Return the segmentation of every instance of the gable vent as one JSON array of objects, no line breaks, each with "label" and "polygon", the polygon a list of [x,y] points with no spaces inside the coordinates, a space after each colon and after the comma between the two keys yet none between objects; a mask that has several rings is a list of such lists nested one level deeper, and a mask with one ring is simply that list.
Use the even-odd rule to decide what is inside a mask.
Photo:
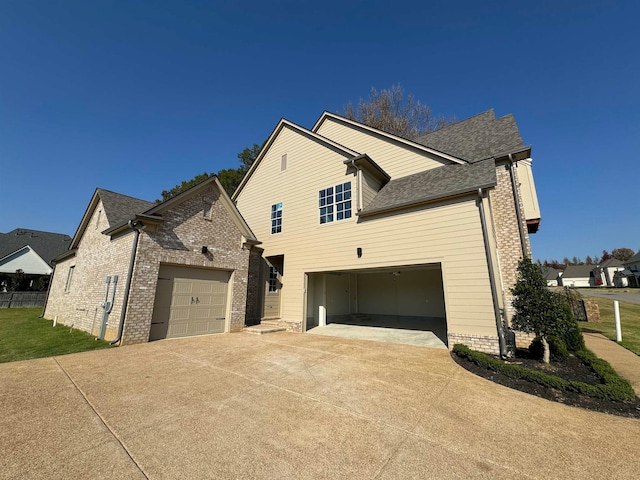
[{"label": "gable vent", "polygon": [[281,158],[281,171],[285,171],[287,168],[287,154],[283,154]]}]

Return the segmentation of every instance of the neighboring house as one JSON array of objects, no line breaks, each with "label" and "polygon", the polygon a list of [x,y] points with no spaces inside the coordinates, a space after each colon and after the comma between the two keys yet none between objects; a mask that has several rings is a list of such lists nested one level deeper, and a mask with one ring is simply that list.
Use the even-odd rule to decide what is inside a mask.
[{"label": "neighboring house", "polygon": [[45,311],[45,317],[89,332],[100,337],[129,344],[164,338],[243,330],[244,326],[250,251],[258,242],[216,178],[213,177],[167,201],[157,204],[101,189],[96,190],[88,206],[68,251],[57,257],[53,280]]},{"label": "neighboring house", "polygon": [[623,264],[624,268],[629,272],[624,272],[627,280],[628,286],[635,287],[640,287],[640,251],[639,251],[627,260]]},{"label": "neighboring house", "polygon": [[[52,259],[69,248],[71,239],[68,235],[21,228],[17,228],[6,234],[0,234],[0,292],[10,288],[9,282],[20,289],[33,290],[45,290],[53,270]],[[19,286],[15,275],[18,270],[20,273]]]},{"label": "neighboring house", "polygon": [[560,281],[561,276],[563,272],[552,267],[542,267],[542,274],[547,283],[547,286],[558,286]]},{"label": "neighboring house", "polygon": [[512,114],[496,119],[492,110],[410,141],[325,111],[310,131],[284,119],[279,122],[233,197],[241,213],[262,243],[265,264],[259,273],[262,287],[257,299],[261,318],[300,333],[329,322],[398,327],[439,331],[448,347],[459,342],[494,354],[505,347],[500,337],[509,336],[501,326],[512,314],[510,287],[516,282],[518,260],[530,252],[529,235],[538,229],[540,215],[531,167],[531,148],[524,145]]},{"label": "neighboring house", "polygon": [[560,284],[566,287],[592,287],[601,285],[602,282],[598,283],[594,273],[594,265],[582,265],[568,265],[561,277]]},{"label": "neighboring house", "polygon": [[619,259],[611,258],[599,264],[594,271],[595,277],[601,277],[602,285],[611,287],[615,286],[614,279],[615,273],[624,270],[623,264]]}]

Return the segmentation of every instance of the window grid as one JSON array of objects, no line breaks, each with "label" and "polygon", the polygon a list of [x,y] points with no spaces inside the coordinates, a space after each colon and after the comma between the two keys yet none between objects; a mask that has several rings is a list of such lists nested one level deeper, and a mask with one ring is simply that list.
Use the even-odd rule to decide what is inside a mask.
[{"label": "window grid", "polygon": [[271,234],[281,233],[282,229],[282,202],[272,205],[271,210]]},{"label": "window grid", "polygon": [[278,271],[276,267],[270,265],[269,270],[269,281],[268,292],[277,292],[278,282]]},{"label": "window grid", "polygon": [[319,191],[319,202],[320,224],[329,223],[334,222],[334,212],[336,221],[348,219],[352,217],[351,186],[351,181],[334,186]]}]

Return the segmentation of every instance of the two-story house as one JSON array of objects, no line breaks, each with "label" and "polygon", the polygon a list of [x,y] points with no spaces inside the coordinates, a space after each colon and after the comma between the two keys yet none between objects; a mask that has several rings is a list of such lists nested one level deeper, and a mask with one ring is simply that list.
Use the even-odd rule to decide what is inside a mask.
[{"label": "two-story house", "polygon": [[263,269],[254,261],[253,277],[259,294],[247,298],[257,300],[261,320],[274,322],[298,333],[329,323],[344,323],[439,331],[448,347],[459,342],[484,351],[505,353],[506,326],[512,313],[510,288],[516,280],[518,259],[530,253],[529,234],[537,231],[540,216],[531,167],[531,148],[524,145],[512,114],[496,119],[492,110],[410,141],[325,111],[310,130],[283,119],[279,122],[232,198],[246,221],[262,244]]}]

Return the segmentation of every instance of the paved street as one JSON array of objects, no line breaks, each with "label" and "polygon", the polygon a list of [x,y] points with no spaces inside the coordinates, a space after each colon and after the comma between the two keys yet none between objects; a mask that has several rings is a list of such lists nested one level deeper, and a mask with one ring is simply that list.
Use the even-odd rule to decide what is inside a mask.
[{"label": "paved street", "polygon": [[587,297],[591,296],[596,297],[610,299],[611,301],[616,300],[629,303],[640,304],[640,289],[620,289],[620,291],[608,290],[602,290],[595,288],[578,288],[578,290],[582,296]]},{"label": "paved street", "polygon": [[491,383],[457,367],[446,350],[318,335],[278,333],[261,336],[233,334],[188,338],[0,365],[0,478],[211,479],[303,479],[512,478],[568,479],[637,478],[640,455],[640,421],[564,406]]}]

